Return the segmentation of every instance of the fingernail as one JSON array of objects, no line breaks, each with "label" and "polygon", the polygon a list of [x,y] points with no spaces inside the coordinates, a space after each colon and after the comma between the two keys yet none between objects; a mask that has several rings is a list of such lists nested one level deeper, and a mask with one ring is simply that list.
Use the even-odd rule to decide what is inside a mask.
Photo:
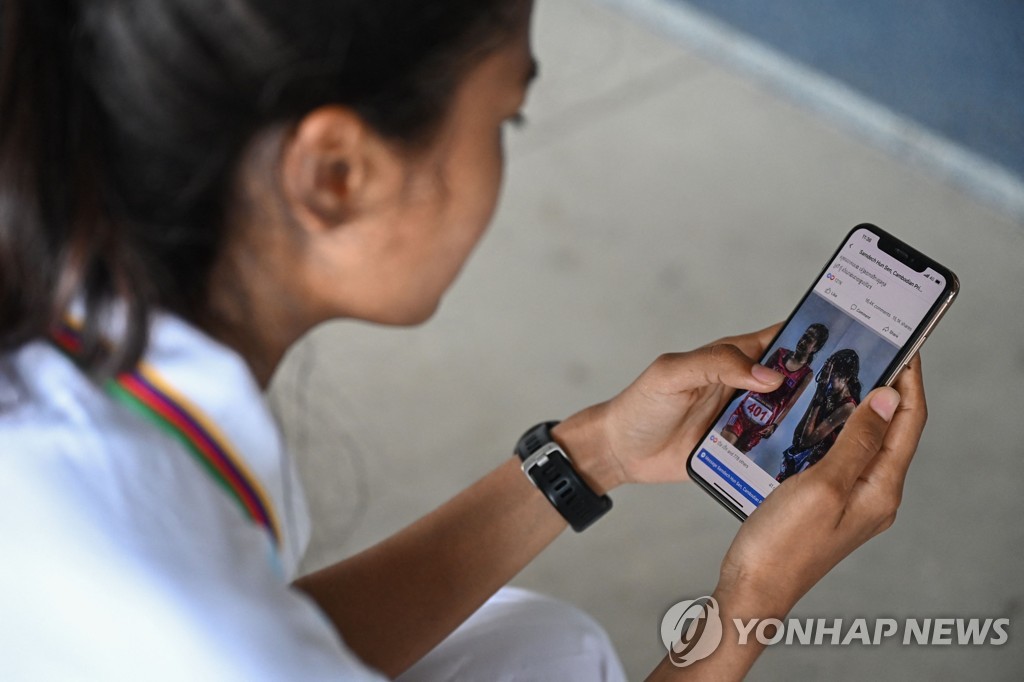
[{"label": "fingernail", "polygon": [[881,417],[887,422],[891,420],[901,400],[900,394],[894,388],[885,387],[875,392],[870,401],[871,408]]},{"label": "fingernail", "polygon": [[752,368],[751,372],[755,379],[764,384],[776,384],[782,379],[782,375],[777,372],[759,364],[755,364]]}]

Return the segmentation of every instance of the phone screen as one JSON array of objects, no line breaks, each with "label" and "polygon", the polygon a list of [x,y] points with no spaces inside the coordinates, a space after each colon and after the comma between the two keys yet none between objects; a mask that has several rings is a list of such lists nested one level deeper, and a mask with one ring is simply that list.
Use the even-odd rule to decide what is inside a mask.
[{"label": "phone screen", "polygon": [[873,226],[863,225],[853,229],[760,361],[785,376],[782,386],[771,393],[737,393],[687,462],[692,476],[742,519],[749,515],[782,481],[825,458],[853,410],[874,386],[892,381],[912,349],[919,348],[927,332],[952,300],[958,286],[954,274]]}]

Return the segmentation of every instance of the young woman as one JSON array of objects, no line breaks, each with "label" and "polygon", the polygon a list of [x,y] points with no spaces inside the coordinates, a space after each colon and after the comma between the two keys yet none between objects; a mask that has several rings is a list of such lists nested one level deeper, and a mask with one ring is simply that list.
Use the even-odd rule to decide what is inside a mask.
[{"label": "young woman", "polygon": [[816,354],[828,340],[829,330],[824,324],[816,323],[809,326],[798,341],[794,350],[779,347],[764,365],[782,375],[784,381],[776,390],[767,393],[749,392],[745,394],[722,430],[723,438],[733,444],[742,452],[747,453],[762,440],[770,438],[807,386],[813,373],[811,365]]},{"label": "young woman", "polygon": [[[9,0],[3,3],[0,56],[0,537],[5,679],[373,679],[405,673],[407,679],[615,679],[621,671],[595,627],[545,600],[500,588],[580,516],[525,475],[514,457],[433,513],[377,546],[310,576],[294,575],[309,529],[301,491],[260,394],[289,345],[321,321],[346,317],[402,326],[429,318],[492,217],[502,173],[502,126],[516,119],[536,67],[529,44],[530,0]],[[870,394],[834,446],[843,452],[781,486],[741,529],[724,561],[716,594],[724,618],[781,616],[841,558],[890,524],[926,414],[917,361],[897,386]],[[756,364],[772,329],[661,357],[621,394],[550,427],[538,450],[524,440],[529,472],[547,471],[553,460],[533,457],[555,443],[569,455],[560,476],[592,501],[624,483],[680,480],[686,454],[734,390],[774,391],[782,377]],[[714,656],[681,671],[664,662],[653,677],[740,677],[760,651],[727,635]]]},{"label": "young woman", "polygon": [[859,378],[859,355],[853,349],[841,349],[830,356],[816,377],[817,388],[810,404],[794,432],[792,445],[783,452],[782,468],[776,478],[779,482],[819,462],[835,443],[847,420],[851,417],[860,401],[862,389]]}]

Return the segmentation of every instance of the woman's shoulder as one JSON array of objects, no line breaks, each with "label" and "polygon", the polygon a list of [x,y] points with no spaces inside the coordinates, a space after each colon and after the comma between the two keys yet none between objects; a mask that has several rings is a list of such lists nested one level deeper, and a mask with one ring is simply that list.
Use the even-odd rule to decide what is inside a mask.
[{"label": "woman's shoulder", "polygon": [[0,378],[0,479],[21,481],[22,486],[35,488],[41,505],[49,498],[47,491],[59,489],[64,499],[72,499],[86,517],[91,508],[109,505],[107,520],[115,524],[119,518],[141,512],[143,507],[170,503],[175,494],[153,494],[161,488],[175,488],[181,504],[192,495],[182,495],[191,477],[176,473],[173,439],[149,426],[126,408],[109,399],[100,386],[86,377],[61,353],[44,343],[31,343],[4,357]]},{"label": "woman's shoulder", "polygon": [[19,461],[43,467],[75,466],[84,473],[97,470],[111,463],[127,450],[144,451],[160,447],[161,440],[148,430],[140,427],[138,419],[109,399],[100,385],[79,371],[72,361],[46,342],[33,342],[0,358],[0,467]]},{"label": "woman's shoulder", "polygon": [[112,431],[99,422],[112,420],[113,413],[103,414],[104,403],[99,398],[99,391],[65,358],[46,342],[32,342],[0,357],[0,466],[18,459],[47,460],[48,455],[58,456],[93,447],[93,435]]},{"label": "woman's shoulder", "polygon": [[[279,472],[284,454],[272,446],[254,455],[255,464],[227,445],[217,450],[194,434],[216,432],[221,438],[216,443],[227,443],[222,431],[239,432],[252,424],[222,426],[213,423],[229,415],[208,415],[173,402],[156,403],[158,394],[141,390],[134,398],[126,396],[131,382],[114,389],[87,378],[68,357],[46,342],[28,344],[2,358],[0,373],[0,480],[36,491],[23,514],[49,514],[43,506],[58,499],[72,502],[78,516],[94,521],[95,529],[130,551],[132,546],[150,537],[172,533],[181,552],[210,545],[235,546],[253,533],[261,560],[266,554],[266,529],[253,527],[252,519],[239,511],[250,499],[240,500],[225,493],[225,484],[246,475],[245,488],[278,526],[277,516],[297,513],[294,509],[281,509]],[[301,538],[288,538],[285,573],[293,571]],[[233,463],[215,458],[231,450]],[[163,381],[154,369],[149,375],[153,382]],[[230,394],[221,382],[215,389]],[[262,440],[274,441],[272,430]],[[54,508],[65,514],[64,503]],[[189,369],[199,375],[203,367]]]},{"label": "woman's shoulder", "polygon": [[[288,562],[267,530],[254,524],[187,450],[178,436],[155,425],[81,374],[62,354],[44,343],[28,345],[3,357],[0,366],[0,553],[18,559],[0,567],[2,583],[19,586],[0,595],[0,610],[19,622],[18,636],[27,651],[39,650],[39,660],[77,661],[87,668],[96,664],[116,677],[137,663],[160,663],[171,677],[227,677],[214,671],[240,673],[237,679],[284,679],[288,670],[355,673],[359,668],[312,608],[290,590]],[[75,608],[56,619],[48,604],[71,603]],[[190,653],[170,661],[164,652],[182,651],[185,645]],[[38,656],[24,655],[17,660],[30,665]],[[230,609],[212,608],[212,603],[231,604]],[[81,636],[86,631],[97,633],[98,639]]]}]

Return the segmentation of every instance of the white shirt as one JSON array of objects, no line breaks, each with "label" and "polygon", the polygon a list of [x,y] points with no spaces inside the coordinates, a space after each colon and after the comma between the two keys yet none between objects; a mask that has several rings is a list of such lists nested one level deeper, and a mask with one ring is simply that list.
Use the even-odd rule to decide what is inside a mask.
[{"label": "white shirt", "polygon": [[256,525],[174,437],[111,398],[49,342],[34,342],[0,359],[0,680],[156,680],[380,680],[349,651],[314,603],[289,585],[309,538],[310,523],[302,489],[260,391],[240,357],[174,317],[157,316],[145,362],[216,425],[260,483],[280,523],[281,545],[277,548],[266,529]]}]

